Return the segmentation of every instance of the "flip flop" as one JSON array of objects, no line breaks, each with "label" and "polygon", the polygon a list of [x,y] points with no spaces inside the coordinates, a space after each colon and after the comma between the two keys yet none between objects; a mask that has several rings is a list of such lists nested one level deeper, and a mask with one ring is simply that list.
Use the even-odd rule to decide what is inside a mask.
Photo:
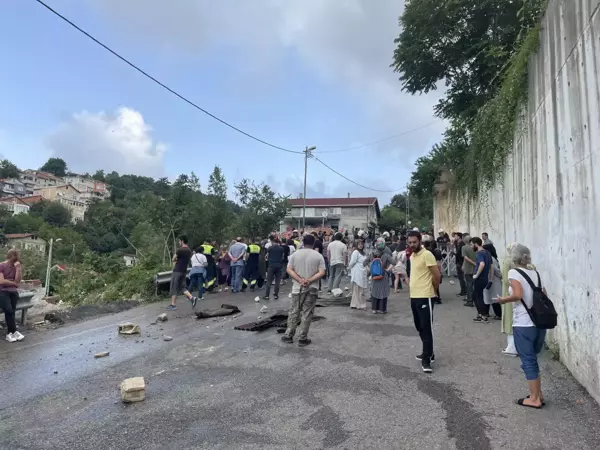
[{"label": "flip flop", "polygon": [[[546,405],[545,401],[542,401],[542,406],[545,406]],[[530,395],[529,395],[525,398],[529,399],[530,397]]]},{"label": "flip flop", "polygon": [[520,398],[522,399],[518,399],[516,403],[520,406],[527,407],[535,409],[542,409],[543,405],[543,404],[540,406],[536,406],[525,404],[524,401],[528,398]]}]

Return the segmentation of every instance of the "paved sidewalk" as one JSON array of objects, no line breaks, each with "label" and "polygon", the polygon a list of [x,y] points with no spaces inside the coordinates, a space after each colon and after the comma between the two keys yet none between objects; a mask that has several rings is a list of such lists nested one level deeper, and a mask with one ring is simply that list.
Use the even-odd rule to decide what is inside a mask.
[{"label": "paved sidewalk", "polygon": [[[414,329],[407,293],[391,296],[388,315],[374,315],[341,307],[318,308],[318,314],[327,317],[311,326],[312,345],[304,348],[282,343],[274,330],[254,333],[233,330],[233,325],[255,321],[262,303],[252,301],[259,293],[213,295],[199,306],[237,303],[245,314],[237,319],[195,320],[188,304],[180,300],[180,309],[163,325],[149,325],[168,303],[156,304],[30,336],[20,344],[0,343],[0,375],[5,381],[0,403],[0,449],[16,449],[330,449],[600,449],[599,407],[560,364],[545,353],[542,358],[543,384],[548,406],[539,411],[516,406],[514,401],[528,392],[518,359],[501,356],[504,338],[497,323],[486,325],[472,323],[473,309],[463,308],[454,286],[444,283],[441,291],[447,302],[435,309],[436,360],[433,375],[423,374],[414,356],[420,352],[420,341]],[[148,383],[145,402],[122,406],[117,387],[123,378],[142,375]],[[116,324],[131,319],[142,326],[142,336],[125,338],[116,335]],[[286,289],[278,302],[269,302],[270,312],[289,303]],[[93,360],[94,351],[111,350],[108,358]],[[163,342],[162,334],[173,336],[173,342]]]}]

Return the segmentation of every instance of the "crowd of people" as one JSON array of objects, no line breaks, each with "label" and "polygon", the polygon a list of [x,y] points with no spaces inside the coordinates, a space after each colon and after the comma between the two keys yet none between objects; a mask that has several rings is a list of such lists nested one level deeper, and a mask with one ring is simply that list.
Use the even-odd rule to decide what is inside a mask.
[{"label": "crowd of people", "polygon": [[[540,409],[544,404],[537,358],[544,344],[546,329],[556,326],[555,317],[542,325],[535,311],[534,302],[549,301],[527,247],[517,243],[509,245],[501,265],[495,247],[486,232],[479,237],[457,232],[450,236],[441,229],[435,239],[432,234],[414,229],[397,233],[385,232],[378,237],[358,229],[350,235],[339,232],[287,233],[273,233],[266,239],[246,239],[239,237],[226,246],[207,240],[193,251],[189,246],[187,236],[180,236],[180,245],[173,258],[174,265],[170,285],[171,304],[166,308],[176,310],[177,295],[184,294],[194,308],[207,292],[219,293],[230,290],[234,293],[265,288],[264,300],[277,299],[281,284],[292,279],[291,304],[287,329],[281,341],[292,343],[298,330],[298,346],[311,344],[308,334],[319,292],[325,290],[324,295],[339,295],[343,292],[340,288],[343,277],[349,275],[351,287],[350,308],[366,312],[369,301],[372,314],[386,314],[390,292],[403,288],[403,282],[409,286],[411,308],[415,326],[422,341],[422,352],[417,356],[424,372],[431,373],[434,360],[433,313],[434,305],[442,303],[439,288],[443,278],[442,263],[445,254],[455,257],[456,272],[465,306],[476,308],[475,323],[488,324],[497,319],[508,339],[504,354],[521,358],[522,367],[529,385],[530,395],[517,401],[519,405]],[[12,248],[0,266],[0,308],[4,311],[7,328],[7,341],[16,342],[25,338],[17,329],[14,315],[18,300],[18,287],[23,275],[18,250]],[[328,280],[324,289],[323,278]]]}]

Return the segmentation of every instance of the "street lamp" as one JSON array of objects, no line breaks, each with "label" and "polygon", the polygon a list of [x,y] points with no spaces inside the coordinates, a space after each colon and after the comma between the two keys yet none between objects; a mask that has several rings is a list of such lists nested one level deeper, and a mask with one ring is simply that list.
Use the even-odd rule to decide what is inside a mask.
[{"label": "street lamp", "polygon": [[306,200],[307,178],[307,161],[309,157],[312,157],[312,151],[316,150],[316,146],[312,146],[310,147],[306,147],[304,152],[305,154],[305,164],[304,181],[303,204],[303,214],[302,225],[303,231],[305,228],[306,205]]},{"label": "street lamp", "polygon": [[47,265],[46,281],[45,286],[45,296],[47,297],[49,296],[50,288],[50,280],[51,264],[53,245],[54,242],[58,242],[63,240],[59,238],[55,240],[51,237],[50,241],[48,258]]}]

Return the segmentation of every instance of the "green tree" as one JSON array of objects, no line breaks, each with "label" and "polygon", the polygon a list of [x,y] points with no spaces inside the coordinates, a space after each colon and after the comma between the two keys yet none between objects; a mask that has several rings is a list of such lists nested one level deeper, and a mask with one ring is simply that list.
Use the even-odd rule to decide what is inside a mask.
[{"label": "green tree", "polygon": [[287,198],[277,194],[267,185],[263,183],[257,184],[244,179],[235,186],[237,196],[243,208],[240,218],[240,229],[246,237],[266,236],[278,227],[280,221],[285,217],[287,210]]},{"label": "green tree", "polygon": [[53,157],[48,159],[48,160],[39,170],[53,174],[58,177],[63,177],[68,173],[67,163],[61,158]]},{"label": "green tree", "polygon": [[4,231],[6,234],[25,233],[38,233],[39,229],[44,223],[43,218],[34,216],[27,214],[23,213],[9,217],[8,217],[4,223]]},{"label": "green tree", "polygon": [[17,166],[8,160],[3,158],[0,162],[0,178],[18,178],[19,174],[19,170]]},{"label": "green tree", "polygon": [[53,249],[53,262],[58,263],[73,264],[82,261],[83,253],[90,251],[84,240],[82,235],[70,228],[55,227],[45,223],[40,228],[38,232],[39,236],[47,241],[53,238],[55,242]]},{"label": "green tree", "polygon": [[219,166],[215,166],[209,178],[208,190],[207,211],[209,218],[210,230],[213,234],[212,237],[222,243],[226,235],[231,232],[232,218],[233,215],[227,197],[227,186],[226,179]]},{"label": "green tree", "polygon": [[43,221],[53,226],[60,227],[69,226],[71,222],[71,213],[69,209],[61,203],[44,200],[41,201],[31,206],[29,212],[31,216],[43,218]]},{"label": "green tree", "polygon": [[381,212],[381,216],[378,222],[378,226],[379,230],[397,230],[405,228],[406,213],[395,207],[390,205],[387,205],[382,208]]},{"label": "green tree", "polygon": [[100,169],[101,170],[97,170],[92,177],[95,180],[104,182],[105,180],[105,174],[104,170]]}]

